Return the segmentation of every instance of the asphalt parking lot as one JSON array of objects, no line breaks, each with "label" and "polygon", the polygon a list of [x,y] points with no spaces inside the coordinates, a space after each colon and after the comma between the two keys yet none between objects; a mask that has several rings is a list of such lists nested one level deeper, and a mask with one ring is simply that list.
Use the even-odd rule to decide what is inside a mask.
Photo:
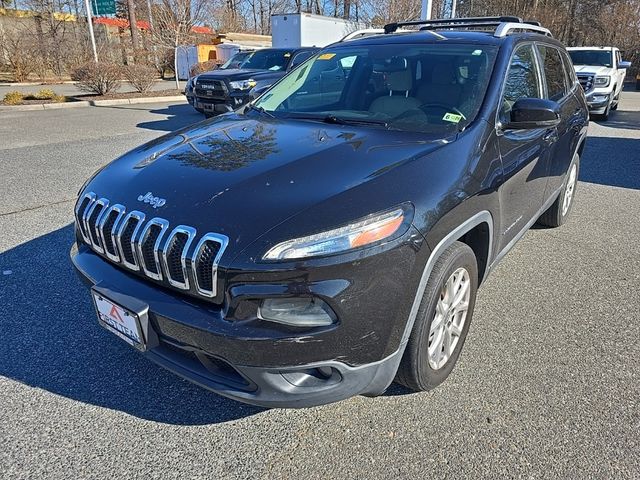
[{"label": "asphalt parking lot", "polygon": [[379,398],[358,397],[336,404],[304,410],[265,410],[243,405],[198,388],[153,365],[98,325],[87,290],[77,281],[67,256],[72,240],[72,211],[77,190],[93,171],[138,144],[202,118],[184,103],[0,113],[0,478],[22,478],[226,478],[640,478],[640,92],[625,92],[619,109],[605,125],[592,121],[571,221],[559,230],[532,229],[502,262],[480,290],[473,324],[457,369],[441,387],[429,393],[411,394],[396,386]]}]

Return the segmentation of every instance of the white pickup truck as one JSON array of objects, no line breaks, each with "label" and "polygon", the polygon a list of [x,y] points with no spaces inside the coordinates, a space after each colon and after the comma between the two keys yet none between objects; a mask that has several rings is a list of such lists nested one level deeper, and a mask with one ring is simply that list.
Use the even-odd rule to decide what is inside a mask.
[{"label": "white pickup truck", "polygon": [[619,49],[615,47],[569,47],[567,49],[575,68],[579,80],[586,94],[589,110],[592,115],[596,115],[603,120],[607,120],[611,110],[617,110],[626,72],[632,63],[622,60]]}]

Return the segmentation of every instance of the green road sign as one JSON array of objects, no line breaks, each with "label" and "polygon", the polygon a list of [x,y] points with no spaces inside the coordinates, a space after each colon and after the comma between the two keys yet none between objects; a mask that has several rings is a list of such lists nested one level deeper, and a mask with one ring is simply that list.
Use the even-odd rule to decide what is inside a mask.
[{"label": "green road sign", "polygon": [[92,4],[93,13],[98,16],[103,15],[116,15],[116,7],[115,0],[91,0]]}]

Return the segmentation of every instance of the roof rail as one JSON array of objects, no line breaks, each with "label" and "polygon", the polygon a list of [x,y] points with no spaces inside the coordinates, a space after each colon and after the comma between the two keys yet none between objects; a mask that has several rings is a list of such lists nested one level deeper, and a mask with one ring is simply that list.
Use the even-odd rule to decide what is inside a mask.
[{"label": "roof rail", "polygon": [[540,33],[548,36],[552,36],[551,32],[546,28],[530,23],[523,23],[507,22],[499,25],[496,29],[494,33],[494,37],[504,37],[510,33],[514,31],[520,30],[522,31]]},{"label": "roof rail", "polygon": [[429,20],[425,20],[398,22],[388,24],[384,26],[385,33],[394,33],[399,27],[406,26],[414,26],[423,25],[427,27],[424,29],[431,29],[428,27],[443,28],[450,28],[476,26],[497,26],[501,23],[506,22],[522,22],[522,19],[518,17],[471,17],[467,18],[437,19]]},{"label": "roof rail", "polygon": [[339,42],[344,42],[350,40],[357,39],[373,35],[385,33],[383,29],[379,28],[370,28],[366,29],[359,29],[352,32],[343,37]]},{"label": "roof rail", "polygon": [[388,34],[396,32],[399,27],[410,26],[421,26],[420,30],[429,30],[427,31],[439,30],[487,27],[495,27],[494,36],[499,37],[503,37],[516,30],[534,32],[552,36],[549,30],[540,26],[539,22],[531,21],[523,21],[520,17],[503,16],[501,17],[477,17],[425,20],[400,22],[391,23],[384,26],[384,33]]}]

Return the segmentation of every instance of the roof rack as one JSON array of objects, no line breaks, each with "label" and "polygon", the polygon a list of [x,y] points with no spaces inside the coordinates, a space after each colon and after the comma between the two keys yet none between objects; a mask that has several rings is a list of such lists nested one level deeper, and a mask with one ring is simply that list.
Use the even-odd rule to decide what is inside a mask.
[{"label": "roof rack", "polygon": [[494,36],[499,37],[503,37],[514,31],[524,31],[541,33],[546,35],[551,36],[551,32],[547,29],[540,26],[539,22],[525,21],[518,17],[503,16],[501,17],[477,17],[425,20],[401,22],[390,23],[384,26],[384,32],[387,34],[396,32],[399,27],[410,26],[421,26],[420,30],[462,29],[469,28],[480,28],[495,27]]}]

